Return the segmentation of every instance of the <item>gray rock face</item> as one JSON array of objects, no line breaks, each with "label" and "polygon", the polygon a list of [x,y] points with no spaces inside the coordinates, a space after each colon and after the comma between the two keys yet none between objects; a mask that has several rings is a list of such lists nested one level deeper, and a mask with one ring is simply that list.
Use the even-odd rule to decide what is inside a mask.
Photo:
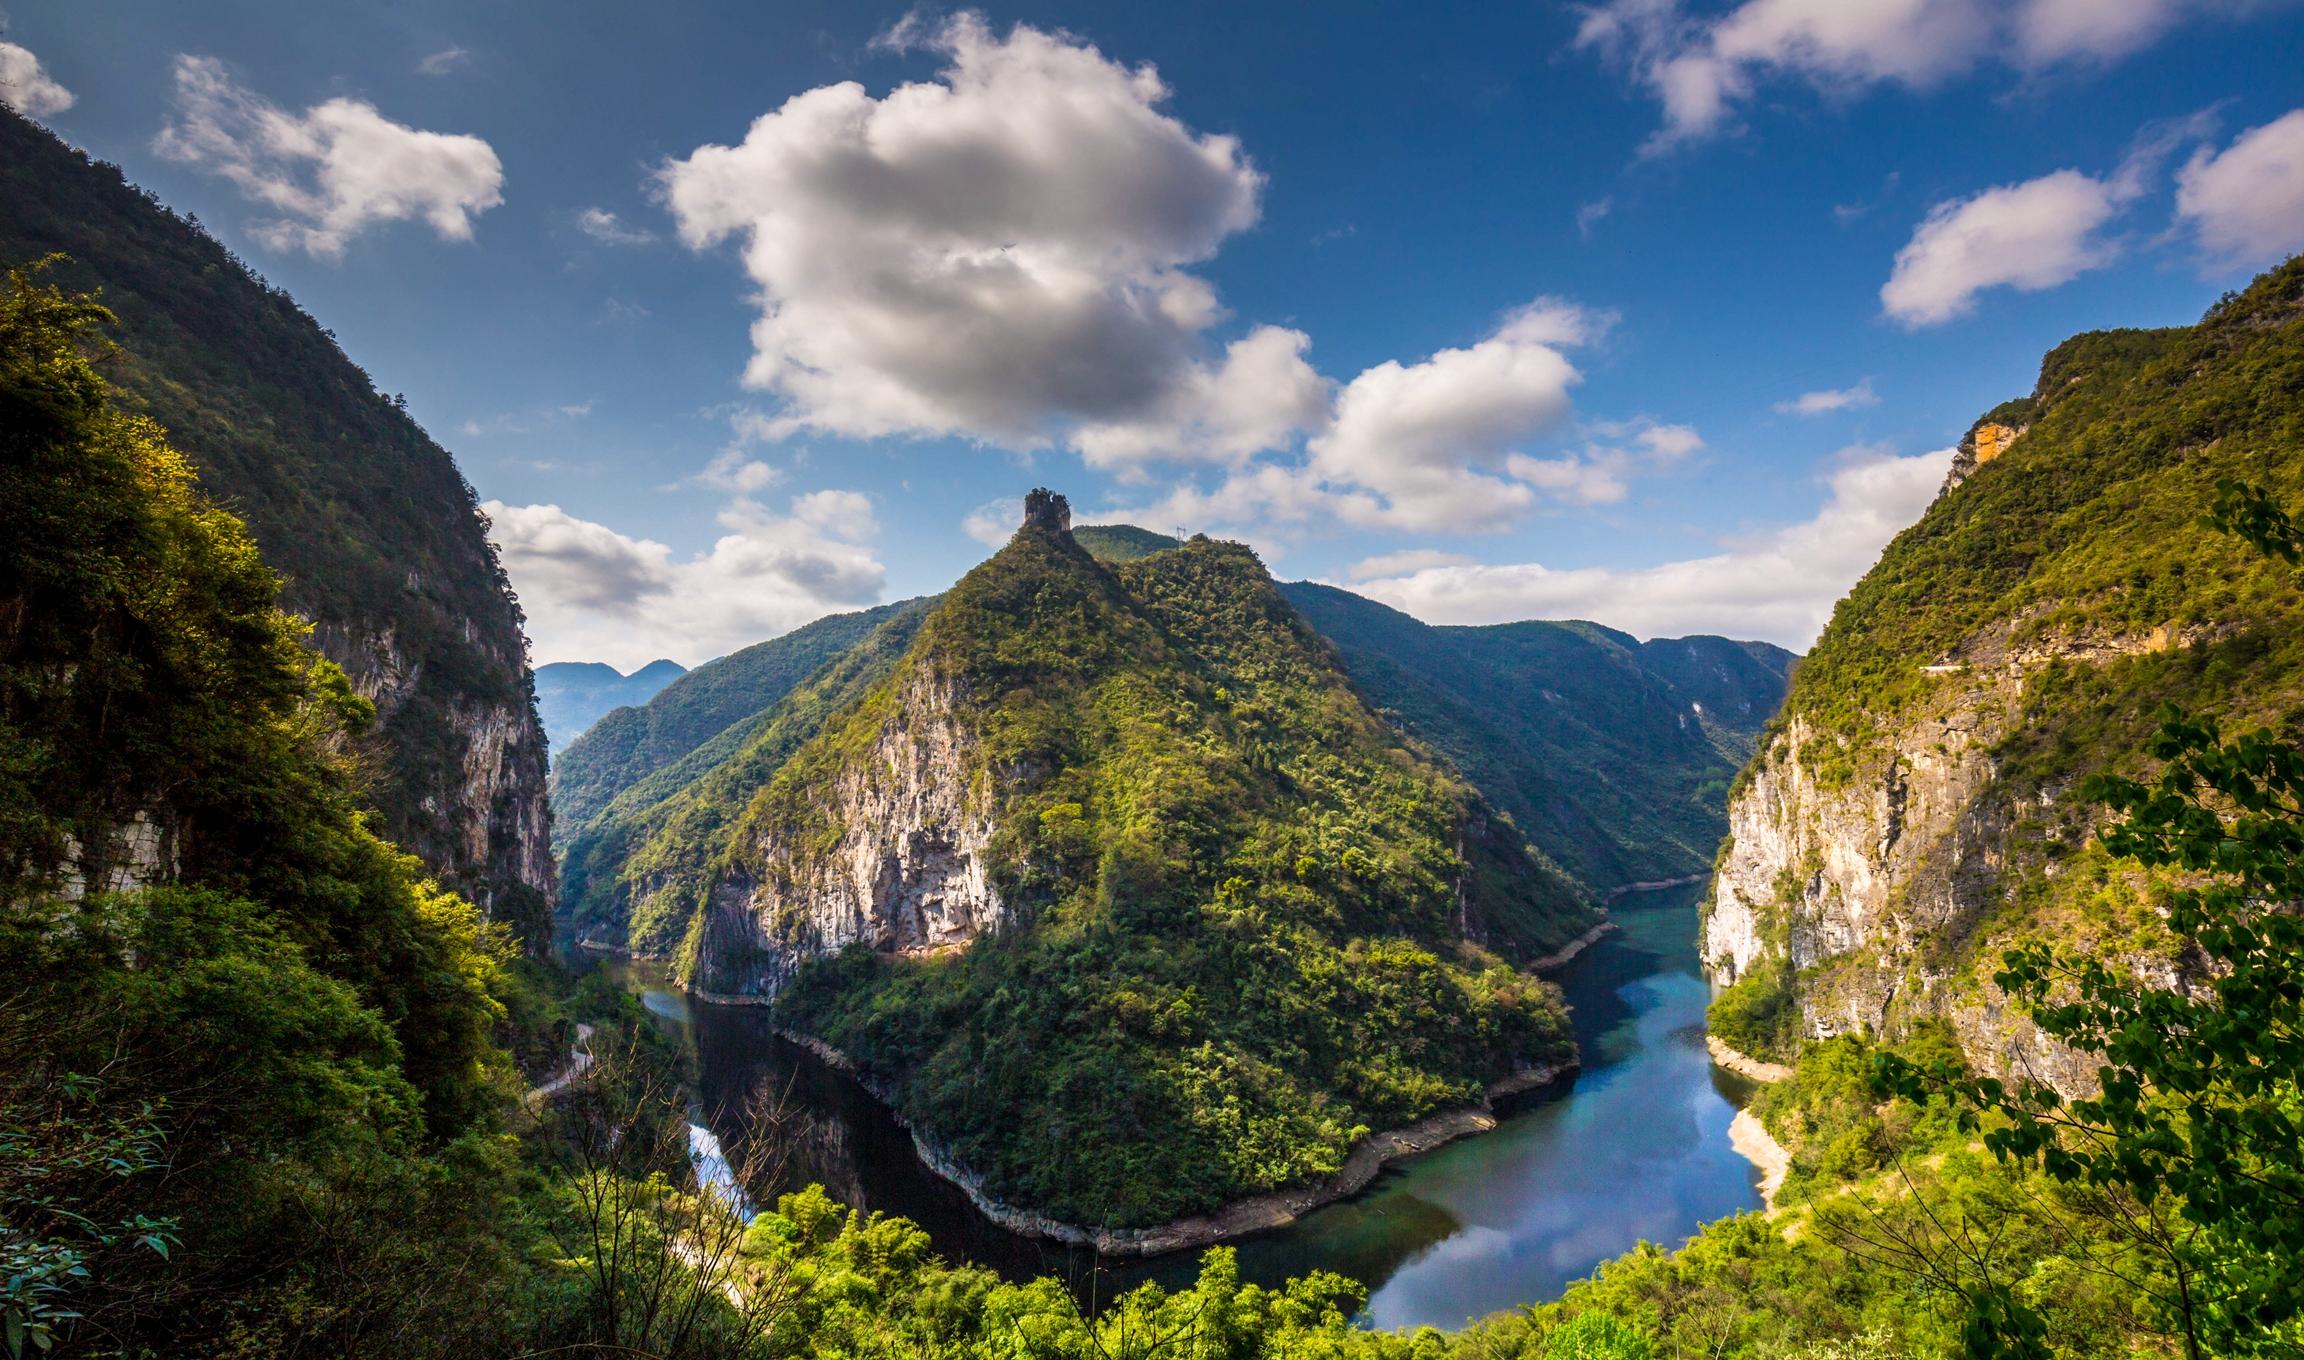
[{"label": "gray rock face", "polygon": [[2004,784],[1993,752],[2019,720],[2027,673],[2053,659],[2086,664],[2193,643],[2198,637],[2157,629],[2147,635],[2083,638],[2015,646],[1983,641],[1925,667],[1942,678],[1936,692],[1894,732],[1885,751],[1847,782],[1829,786],[1816,776],[1827,737],[1795,712],[1757,757],[1749,780],[1729,806],[1730,842],[1719,865],[1703,928],[1703,954],[1712,979],[1725,985],[1767,960],[1788,958],[1801,971],[1797,997],[1809,1037],[1868,1032],[1892,1034],[1917,1017],[1938,1015],[1953,1024],[1972,1063],[1992,1075],[2029,1075],[2076,1095],[2093,1086],[2093,1064],[2044,1038],[1967,959],[1996,960],[2001,945],[1992,935],[1992,916],[2004,902],[2012,839],[2018,823],[2061,816],[2059,785],[2022,798]]},{"label": "gray rock face", "polygon": [[758,870],[729,872],[712,887],[696,959],[696,986],[710,993],[766,998],[777,994],[804,960],[860,943],[885,952],[917,956],[960,949],[1006,922],[1008,910],[991,880],[987,856],[994,832],[990,779],[977,776],[971,735],[954,719],[960,696],[951,682],[922,671],[907,683],[865,760],[854,765],[822,793],[836,831],[828,851],[770,831],[742,857]]}]

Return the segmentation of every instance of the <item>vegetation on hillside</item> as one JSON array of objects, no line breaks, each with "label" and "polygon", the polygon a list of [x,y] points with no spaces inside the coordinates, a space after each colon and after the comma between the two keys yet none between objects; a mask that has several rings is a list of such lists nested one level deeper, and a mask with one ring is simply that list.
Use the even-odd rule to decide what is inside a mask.
[{"label": "vegetation on hillside", "polygon": [[608,805],[627,789],[692,753],[733,726],[771,710],[809,678],[860,643],[885,622],[918,606],[914,600],[819,619],[781,636],[742,649],[698,667],[669,684],[647,702],[608,713],[556,756],[551,781],[556,837],[564,847],[574,843]]},{"label": "vegetation on hillside", "polygon": [[1305,582],[1281,587],[1314,626],[1336,643],[1356,684],[1387,716],[1443,754],[1539,847],[1586,882],[1602,888],[1702,872],[1725,831],[1724,796],[1736,769],[1781,697],[1792,655],[1767,644],[1700,638],[1640,641],[1593,624],[1526,622],[1480,627],[1437,627],[1335,587]]},{"label": "vegetation on hillside", "polygon": [[630,819],[631,838],[572,847],[568,870],[579,913],[610,917],[627,901],[637,947],[681,943],[693,967],[696,906],[723,875],[807,877],[801,864],[758,861],[760,845],[830,846],[827,792],[884,728],[907,676],[937,675],[958,695],[975,779],[996,790],[992,877],[1019,924],[950,959],[894,960],[857,950],[806,972],[785,1003],[788,1017],[853,1056],[997,1195],[1079,1221],[1120,1227],[1156,1222],[1332,1171],[1361,1134],[1479,1098],[1484,1083],[1568,1055],[1555,998],[1506,965],[1558,947],[1592,920],[1580,891],[1488,813],[1470,788],[1415,751],[1364,707],[1333,658],[1244,548],[1204,540],[1117,564],[1099,563],[1064,532],[1032,525],[927,612],[899,663],[852,656],[794,697],[740,756]]},{"label": "vegetation on hillside", "polygon": [[[318,648],[358,670],[378,664],[367,643],[387,638],[396,654],[390,665],[411,687],[361,742],[377,774],[365,796],[383,816],[381,830],[525,933],[542,934],[549,903],[514,873],[503,839],[518,832],[517,809],[472,809],[489,824],[491,863],[462,863],[465,826],[442,820],[462,804],[464,742],[455,725],[480,704],[527,714],[529,700],[520,611],[486,537],[473,492],[449,457],[286,293],[267,284],[201,228],[8,108],[0,107],[0,261],[24,263],[64,251],[50,274],[61,286],[98,293],[134,341],[107,361],[112,399],[165,427],[172,445],[200,474],[205,491],[241,519],[283,581],[286,604],[315,623]],[[531,743],[524,796],[540,796],[544,751]]]},{"label": "vegetation on hillside", "polygon": [[534,667],[533,678],[537,712],[557,757],[606,715],[616,709],[643,705],[686,672],[678,663],[660,658],[625,675],[599,662],[553,662]]}]

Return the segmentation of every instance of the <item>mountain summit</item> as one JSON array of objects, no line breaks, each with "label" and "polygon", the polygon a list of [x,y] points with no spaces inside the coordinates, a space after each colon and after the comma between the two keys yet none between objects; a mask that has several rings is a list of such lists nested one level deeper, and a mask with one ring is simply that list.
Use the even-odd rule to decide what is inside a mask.
[{"label": "mountain summit", "polygon": [[1553,991],[1510,966],[1561,948],[1599,920],[1587,897],[1461,779],[1402,738],[1361,700],[1331,648],[1286,601],[1249,548],[1202,537],[1122,563],[1101,562],[1073,539],[1064,498],[1038,491],[1011,542],[930,608],[903,646],[867,647],[802,688],[752,743],[634,819],[623,838],[585,854],[593,907],[642,943],[672,944],[679,976],[703,992],[774,1000],[784,1022],[849,1059],[986,1195],[1078,1223],[1144,1226],[1333,1173],[1366,1132],[1480,1100],[1489,1084],[1567,1061],[1573,1050]]}]

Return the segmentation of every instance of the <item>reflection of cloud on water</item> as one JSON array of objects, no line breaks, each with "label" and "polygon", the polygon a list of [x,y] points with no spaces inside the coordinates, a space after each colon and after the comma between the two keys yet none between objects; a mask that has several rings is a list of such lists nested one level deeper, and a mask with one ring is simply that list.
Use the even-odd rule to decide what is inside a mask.
[{"label": "reflection of cloud on water", "polygon": [[688,1124],[689,1153],[700,1189],[721,1199],[741,1220],[750,1221],[755,1211],[738,1180],[718,1138],[708,1127],[692,1121]]}]

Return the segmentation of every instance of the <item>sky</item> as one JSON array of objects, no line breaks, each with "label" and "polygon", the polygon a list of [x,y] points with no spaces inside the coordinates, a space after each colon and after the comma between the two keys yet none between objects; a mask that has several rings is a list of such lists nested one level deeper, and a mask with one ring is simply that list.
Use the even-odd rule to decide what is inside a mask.
[{"label": "sky", "polygon": [[303,305],[460,460],[524,603],[536,661],[698,662],[828,613],[941,590],[1005,539],[1031,486],[1067,493],[1077,518],[1245,539],[1280,577],[1332,580],[1438,624],[1586,617],[1647,637],[1709,632],[1806,647],[1838,598],[1937,493],[1952,446],[1982,410],[2030,390],[2042,352],[2083,329],[2181,324],[2304,244],[2304,4],[2265,0],[1609,0],[1588,4],[1019,4],[976,10],[861,3],[290,4],[235,0],[13,0],[0,30],[0,97],[190,214]]}]

